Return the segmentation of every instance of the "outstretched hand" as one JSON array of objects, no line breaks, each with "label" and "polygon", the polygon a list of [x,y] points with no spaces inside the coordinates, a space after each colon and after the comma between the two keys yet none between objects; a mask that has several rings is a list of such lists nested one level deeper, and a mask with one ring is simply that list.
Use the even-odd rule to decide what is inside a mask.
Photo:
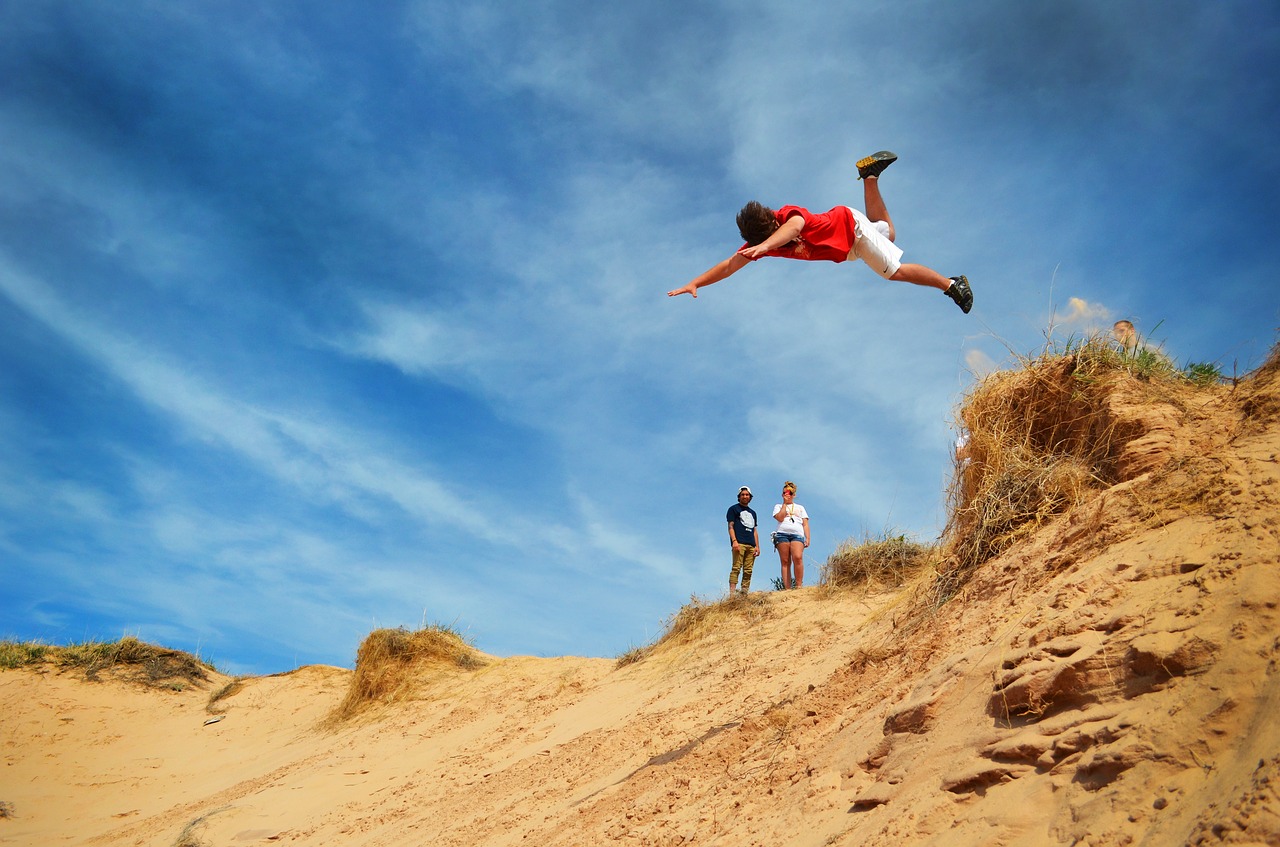
[{"label": "outstretched hand", "polygon": [[766,248],[763,243],[757,245],[744,247],[737,251],[737,255],[743,256],[744,258],[752,260],[757,259],[769,252],[769,248]]},{"label": "outstretched hand", "polygon": [[669,291],[667,296],[672,297],[687,293],[696,299],[698,289],[725,279],[747,264],[749,260],[736,254],[715,265],[689,282],[685,286]]}]

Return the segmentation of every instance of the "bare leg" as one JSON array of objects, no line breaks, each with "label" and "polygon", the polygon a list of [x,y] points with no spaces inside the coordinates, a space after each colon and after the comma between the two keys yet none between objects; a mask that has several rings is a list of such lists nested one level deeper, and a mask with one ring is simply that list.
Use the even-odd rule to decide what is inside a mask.
[{"label": "bare leg", "polygon": [[794,580],[793,587],[798,589],[803,586],[804,570],[803,558],[804,554],[804,544],[800,541],[793,541],[790,545],[792,549],[792,558],[794,574]]},{"label": "bare leg", "polygon": [[895,241],[896,235],[895,229],[879,190],[877,177],[870,177],[863,180],[864,188],[864,202],[866,215],[872,222],[881,221],[886,223],[889,228],[888,237],[890,241]]},{"label": "bare leg", "polygon": [[791,545],[788,543],[780,543],[777,547],[780,559],[782,588],[785,590],[792,587],[791,568]]},{"label": "bare leg", "polygon": [[952,280],[927,267],[919,264],[906,263],[901,265],[898,270],[888,279],[907,282],[918,285],[936,288],[945,291],[952,285]]}]

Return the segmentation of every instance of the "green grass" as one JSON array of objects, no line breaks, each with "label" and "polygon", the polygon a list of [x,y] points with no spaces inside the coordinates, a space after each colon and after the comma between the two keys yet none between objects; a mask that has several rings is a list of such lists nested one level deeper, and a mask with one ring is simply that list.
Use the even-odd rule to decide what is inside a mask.
[{"label": "green grass", "polygon": [[46,645],[30,642],[0,641],[0,669],[12,669],[41,664],[46,660],[46,655],[51,648]]},{"label": "green grass", "polygon": [[1223,375],[1218,364],[1211,362],[1189,362],[1181,368],[1164,352],[1161,345],[1149,345],[1140,336],[1135,347],[1125,348],[1108,337],[1096,335],[1092,336],[1072,336],[1060,342],[1050,342],[1038,357],[1021,357],[1024,367],[1058,356],[1075,356],[1082,366],[1077,377],[1087,379],[1100,373],[1122,371],[1144,382],[1161,381],[1186,381],[1198,387],[1205,387],[1223,382]]},{"label": "green grass", "polygon": [[1224,378],[1220,368],[1216,363],[1204,362],[1192,362],[1187,364],[1183,371],[1183,376],[1196,386],[1204,387],[1221,382]]}]

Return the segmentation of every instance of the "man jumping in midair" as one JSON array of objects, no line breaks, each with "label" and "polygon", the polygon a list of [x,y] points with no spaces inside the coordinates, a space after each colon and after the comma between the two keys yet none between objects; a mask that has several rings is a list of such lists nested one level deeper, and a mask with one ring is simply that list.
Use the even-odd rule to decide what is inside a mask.
[{"label": "man jumping in midair", "polygon": [[859,178],[863,183],[866,214],[842,205],[820,215],[798,206],[784,206],[775,211],[755,201],[747,203],[737,216],[737,224],[746,244],[731,256],[712,267],[682,287],[668,292],[668,297],[687,293],[697,298],[697,289],[724,280],[762,255],[805,260],[842,262],[859,258],[884,278],[940,289],[967,314],[973,305],[972,291],[966,276],[946,277],[926,266],[900,262],[903,252],[895,243],[895,230],[878,187],[878,176],[898,158],[890,151],[881,151],[856,162]]}]

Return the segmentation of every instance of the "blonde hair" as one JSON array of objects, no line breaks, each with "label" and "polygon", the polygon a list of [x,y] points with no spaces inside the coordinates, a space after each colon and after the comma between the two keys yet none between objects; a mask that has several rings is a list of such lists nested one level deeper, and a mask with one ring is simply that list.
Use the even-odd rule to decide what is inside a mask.
[{"label": "blonde hair", "polygon": [[789,481],[785,481],[783,487],[783,491],[790,489],[794,495],[797,489],[795,483]]}]

